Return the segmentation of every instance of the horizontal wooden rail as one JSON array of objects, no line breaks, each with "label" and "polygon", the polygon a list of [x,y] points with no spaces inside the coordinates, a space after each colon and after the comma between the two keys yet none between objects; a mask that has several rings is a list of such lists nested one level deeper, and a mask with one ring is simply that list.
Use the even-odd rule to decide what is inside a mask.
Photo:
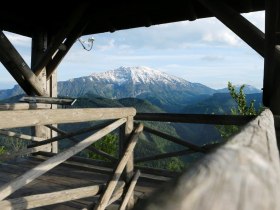
[{"label": "horizontal wooden rail", "polygon": [[255,119],[244,127],[240,132],[229,139],[228,142],[217,149],[212,153],[205,155],[205,157],[191,168],[184,172],[178,179],[162,188],[143,202],[138,202],[138,206],[132,210],[166,210],[173,209],[196,210],[226,210],[245,209],[264,210],[262,209],[276,210],[280,209],[280,174],[279,153],[277,148],[273,116],[270,110],[265,110]]},{"label": "horizontal wooden rail", "polygon": [[51,107],[51,105],[50,104],[34,103],[3,103],[5,104],[0,104],[0,110],[22,110],[39,109],[50,109]]},{"label": "horizontal wooden rail", "polygon": [[[105,152],[97,149],[93,146],[91,144],[86,150],[90,151],[103,157],[114,162],[114,161],[118,161],[116,160],[118,159]],[[63,131],[62,130],[50,125],[45,126],[55,131],[60,134],[65,135],[67,135],[67,132]],[[75,143],[79,143],[80,141],[80,140],[74,137],[68,137],[68,139]]]},{"label": "horizontal wooden rail", "polygon": [[51,205],[64,202],[90,197],[94,196],[100,193],[104,187],[104,185],[96,185],[94,186],[82,187],[78,188],[65,190],[54,192],[28,196],[12,199],[0,201],[1,210],[6,210],[11,209],[15,210],[30,209],[38,207],[42,207],[47,205]]},{"label": "horizontal wooden rail", "polygon": [[34,103],[50,104],[67,105],[73,105],[76,101],[76,99],[72,98],[62,98],[50,97],[32,96],[25,96],[20,99],[21,102]]},{"label": "horizontal wooden rail", "polygon": [[104,210],[106,207],[109,201],[121,175],[129,159],[133,153],[135,147],[140,134],[143,130],[143,126],[141,123],[135,130],[131,138],[128,143],[128,145],[122,157],[115,170],[114,169],[114,173],[110,180],[106,186],[106,189],[103,195],[101,195],[98,203],[95,208],[95,210]]},{"label": "horizontal wooden rail", "polygon": [[189,149],[187,149],[183,150],[174,152],[167,153],[154,155],[152,156],[140,158],[136,158],[135,161],[135,163],[137,163],[151,161],[162,159],[173,157],[175,157],[191,154],[195,153],[195,152]]},{"label": "horizontal wooden rail", "polygon": [[28,148],[30,148],[47,144],[61,140],[65,139],[66,138],[78,135],[92,131],[95,131],[103,128],[107,126],[113,122],[108,122],[100,124],[87,128],[83,128],[77,131],[67,133],[67,134],[54,137],[54,138],[47,139],[43,141],[34,143],[29,145],[28,144]]},{"label": "horizontal wooden rail", "polygon": [[32,141],[41,141],[45,139],[39,137],[33,136],[28,135],[15,132],[6,130],[0,130],[0,135],[4,135],[6,136],[20,139]]},{"label": "horizontal wooden rail", "polygon": [[72,123],[92,121],[99,120],[105,120],[118,119],[130,116],[134,116],[136,114],[136,110],[133,108],[89,108],[85,109],[60,109],[54,110],[56,109],[48,110],[26,110],[14,112],[15,111],[0,111],[0,129],[8,128],[25,127],[40,125],[44,125],[66,123]]},{"label": "horizontal wooden rail", "polygon": [[179,114],[157,113],[137,113],[137,114],[134,118],[135,120],[146,121],[159,121],[164,122],[185,123],[203,124],[224,125],[243,125],[247,123],[256,117],[257,116],[252,116],[230,115],[222,115],[200,114]]},{"label": "horizontal wooden rail", "polygon": [[123,118],[116,121],[110,125],[104,128],[85,139],[77,144],[62,152],[54,156],[43,162],[27,172],[8,183],[7,183],[1,187],[0,188],[0,200],[2,200],[9,196],[10,194],[19,189],[25,185],[29,183],[41,175],[45,173],[61,163],[65,161],[69,158],[73,156],[104,136],[111,132],[126,122],[126,118]]},{"label": "horizontal wooden rail", "polygon": [[155,130],[146,126],[144,127],[144,131],[145,131],[160,137],[173,142],[180,145],[187,147],[193,150],[193,151],[202,152],[207,152],[204,149],[198,146],[186,141],[182,140],[178,138],[162,132],[160,131]]}]

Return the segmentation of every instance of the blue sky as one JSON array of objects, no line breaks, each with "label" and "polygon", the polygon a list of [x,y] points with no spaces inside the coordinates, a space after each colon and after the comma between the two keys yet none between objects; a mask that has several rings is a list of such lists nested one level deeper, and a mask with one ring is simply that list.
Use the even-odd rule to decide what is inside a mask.
[{"label": "blue sky", "polygon": [[[215,89],[226,87],[227,82],[230,81],[234,84],[249,84],[258,88],[262,88],[263,72],[263,58],[259,55],[215,18],[199,19],[193,22],[187,21],[153,26],[146,28],[139,28],[119,31],[112,33],[105,33],[81,37],[84,41],[93,36],[95,40],[92,51],[85,51],[78,41],[77,41],[59,66],[58,77],[59,81],[66,80],[77,77],[86,76],[94,72],[101,72],[117,68],[121,66],[147,66],[185,79],[191,82],[199,82]],[[31,41],[29,38],[5,32],[9,39],[23,56],[27,63],[30,63],[30,51]],[[15,83],[13,79],[0,63],[0,89],[12,88]],[[258,12],[243,15],[263,31],[264,31],[264,12]]]}]

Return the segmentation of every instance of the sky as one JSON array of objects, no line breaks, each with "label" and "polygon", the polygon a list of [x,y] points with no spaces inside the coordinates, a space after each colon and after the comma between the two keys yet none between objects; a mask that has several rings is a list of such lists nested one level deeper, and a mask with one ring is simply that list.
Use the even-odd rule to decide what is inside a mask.
[{"label": "sky", "polygon": [[[115,69],[121,66],[147,66],[187,80],[188,81],[201,83],[215,89],[223,88],[227,86],[227,82],[231,81],[234,85],[249,84],[261,89],[262,87],[264,59],[214,17],[192,21],[185,21],[148,27],[117,31],[113,33],[104,33],[80,37],[82,41],[86,41],[93,36],[94,39],[92,51],[85,51],[79,41],[75,43],[58,68],[58,80],[62,81],[78,77],[87,76],[93,73]],[[31,44],[31,39],[27,37],[5,32],[6,35],[23,57],[28,64],[30,64]],[[0,89],[5,89],[12,88],[16,83],[4,67],[0,63]],[[241,14],[264,32],[264,12]]]}]

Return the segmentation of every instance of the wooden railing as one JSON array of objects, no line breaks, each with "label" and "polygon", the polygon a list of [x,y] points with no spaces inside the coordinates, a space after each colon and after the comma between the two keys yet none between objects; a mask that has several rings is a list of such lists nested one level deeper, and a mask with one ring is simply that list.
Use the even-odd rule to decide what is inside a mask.
[{"label": "wooden railing", "polygon": [[[19,152],[14,152],[0,156],[1,161],[45,150],[52,143],[67,138],[76,144],[50,157],[46,160],[13,180],[0,187],[0,203],[1,209],[10,208],[14,209],[31,208],[63,202],[70,200],[72,197],[79,198],[87,197],[100,194],[100,199],[98,203],[93,203],[90,207],[95,206],[95,209],[104,210],[108,205],[121,197],[124,193],[124,183],[129,190],[124,198],[122,208],[133,205],[133,194],[131,191],[135,185],[135,181],[139,176],[139,172],[134,173],[133,158],[133,151],[139,135],[143,129],[143,125],[139,124],[136,129],[133,129],[133,118],[137,112],[134,108],[110,108],[102,109],[74,109],[52,110],[28,110],[6,111],[0,111],[0,134],[33,142]],[[112,161],[118,163],[111,178],[106,185],[91,186],[80,188],[24,197],[10,200],[3,200],[11,194],[58,165],[64,162],[85,149],[87,149]],[[102,151],[98,150],[90,145],[121,126],[123,126],[120,143],[122,147],[120,160]],[[39,125],[44,125],[62,135],[53,138],[47,139],[40,138],[7,130],[7,129],[21,127],[36,126]],[[84,128],[74,132],[65,132],[51,125],[51,124],[72,123],[94,121],[99,121],[110,120],[110,122],[102,123],[88,128]],[[74,136],[90,131],[96,131],[84,140],[79,140]],[[119,181],[125,168],[124,174],[126,178],[125,182]],[[80,189],[84,192],[77,195]]]},{"label": "wooden railing", "polygon": [[277,147],[273,116],[269,110],[265,110],[262,114],[245,126],[240,132],[229,139],[228,142],[221,146],[213,152],[207,155],[199,162],[190,169],[184,172],[181,176],[152,195],[145,201],[139,203],[133,210],[167,210],[171,209],[198,210],[222,210],[227,209],[231,210],[242,209],[248,209],[261,210],[266,209],[275,210],[280,209],[280,203],[279,199],[280,191],[280,174],[279,153]]}]

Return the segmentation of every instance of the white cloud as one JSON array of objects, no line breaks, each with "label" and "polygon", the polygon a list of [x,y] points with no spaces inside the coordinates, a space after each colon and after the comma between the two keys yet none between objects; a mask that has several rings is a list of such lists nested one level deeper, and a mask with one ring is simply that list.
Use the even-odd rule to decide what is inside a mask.
[{"label": "white cloud", "polygon": [[236,46],[240,44],[240,40],[236,35],[229,31],[224,30],[222,31],[218,31],[208,32],[202,35],[202,39],[203,41],[211,43],[212,42],[219,43],[223,43],[227,45]]},{"label": "white cloud", "polygon": [[112,49],[116,47],[115,42],[117,42],[113,39],[111,39],[104,45],[98,45],[97,48],[98,49],[101,51],[107,51]]}]

